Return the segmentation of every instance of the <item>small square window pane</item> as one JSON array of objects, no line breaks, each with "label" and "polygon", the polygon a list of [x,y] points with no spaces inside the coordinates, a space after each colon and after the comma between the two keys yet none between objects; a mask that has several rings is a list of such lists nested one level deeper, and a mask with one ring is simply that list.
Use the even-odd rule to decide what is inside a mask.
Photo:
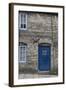
[{"label": "small square window pane", "polygon": [[25,25],[21,24],[21,28],[24,28],[24,26]]},{"label": "small square window pane", "polygon": [[24,28],[26,28],[26,24],[24,24]]}]

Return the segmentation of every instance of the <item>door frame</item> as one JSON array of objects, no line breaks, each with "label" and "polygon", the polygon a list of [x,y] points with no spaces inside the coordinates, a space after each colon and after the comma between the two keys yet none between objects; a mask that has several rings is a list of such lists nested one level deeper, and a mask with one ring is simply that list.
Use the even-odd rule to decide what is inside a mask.
[{"label": "door frame", "polygon": [[37,64],[37,68],[39,73],[44,72],[45,72],[49,73],[51,69],[51,44],[49,43],[39,43],[38,46],[38,56],[39,54],[39,46],[49,46],[50,48],[50,69],[47,71],[43,71],[39,70],[38,66],[39,67],[38,65],[39,61],[38,62],[39,58],[38,57]]}]

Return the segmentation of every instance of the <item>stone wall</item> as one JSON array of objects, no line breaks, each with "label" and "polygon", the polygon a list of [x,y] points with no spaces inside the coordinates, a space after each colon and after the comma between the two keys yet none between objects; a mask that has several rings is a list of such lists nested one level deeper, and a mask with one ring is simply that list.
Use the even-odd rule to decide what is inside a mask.
[{"label": "stone wall", "polygon": [[[47,43],[51,44],[51,70],[57,70],[58,66],[58,15],[41,13],[27,13],[27,30],[25,31],[19,31],[19,42],[23,42],[27,44],[27,63],[24,64],[20,63],[19,66],[20,71],[22,68],[31,68],[35,70],[38,70],[38,45],[41,43]],[[36,38],[34,39],[38,38],[39,40],[35,42],[34,42],[33,38]]]}]

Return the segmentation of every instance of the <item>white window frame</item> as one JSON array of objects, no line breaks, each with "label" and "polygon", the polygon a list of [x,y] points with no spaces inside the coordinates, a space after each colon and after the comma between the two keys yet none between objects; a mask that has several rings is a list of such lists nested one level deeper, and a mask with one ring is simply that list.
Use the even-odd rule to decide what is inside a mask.
[{"label": "white window frame", "polygon": [[[22,12],[19,12],[18,20],[18,24],[19,30],[27,30],[27,14]],[[24,24],[26,25],[26,28],[21,28],[21,24],[25,25]],[[21,21],[21,17],[23,14],[23,21]],[[24,23],[24,16],[25,14],[25,19],[26,21]]]},{"label": "white window frame", "polygon": [[[27,45],[20,45],[19,48],[19,63],[26,63],[26,57]],[[26,52],[21,54],[23,55],[25,56],[21,56],[22,57],[22,60],[21,60],[20,55],[21,55],[20,51],[21,49],[22,48],[23,48],[22,51],[21,52]],[[23,50],[25,47],[25,51],[23,51]],[[23,59],[24,57],[24,61]]]}]

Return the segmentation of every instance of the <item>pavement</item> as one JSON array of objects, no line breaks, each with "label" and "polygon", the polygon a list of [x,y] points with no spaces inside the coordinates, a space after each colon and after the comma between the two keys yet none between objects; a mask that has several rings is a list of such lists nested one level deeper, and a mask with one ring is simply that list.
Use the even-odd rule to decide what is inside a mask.
[{"label": "pavement", "polygon": [[38,74],[19,74],[19,77],[17,78],[21,79],[25,79],[36,78],[41,78],[52,77],[56,77],[58,75],[50,75]]},{"label": "pavement", "polygon": [[29,68],[21,68],[23,69],[19,70],[19,73],[18,78],[20,79],[24,79],[37,78],[42,78],[46,77],[44,78],[49,77],[55,77],[59,75],[55,73],[50,73],[49,71],[45,71],[43,72],[42,70],[42,72]]}]

